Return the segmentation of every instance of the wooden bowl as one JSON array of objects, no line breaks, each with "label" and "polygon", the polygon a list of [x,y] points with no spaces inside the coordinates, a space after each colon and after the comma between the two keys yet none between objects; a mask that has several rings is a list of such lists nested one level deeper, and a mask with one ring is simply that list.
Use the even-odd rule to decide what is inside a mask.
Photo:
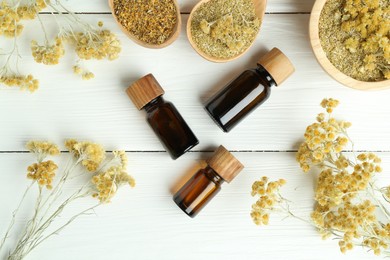
[{"label": "wooden bowl", "polygon": [[177,17],[177,21],[175,26],[171,35],[166,41],[161,44],[150,44],[142,41],[137,38],[124,28],[120,22],[117,18],[115,14],[114,5],[114,0],[108,0],[109,5],[113,16],[114,17],[116,22],[124,33],[132,40],[138,44],[142,46],[147,48],[158,49],[166,47],[171,44],[178,38],[179,34],[180,34],[182,21],[181,22],[180,8],[176,0],[171,0],[173,1],[176,8]]},{"label": "wooden bowl", "polygon": [[348,76],[343,73],[336,68],[328,59],[321,45],[319,35],[319,20],[321,12],[327,0],[316,0],[311,13],[310,20],[309,30],[310,40],[312,47],[314,53],[319,63],[328,74],[336,80],[342,84],[348,87],[361,90],[380,90],[390,88],[390,80],[386,80],[374,82],[359,81]]},{"label": "wooden bowl", "polygon": [[[187,22],[187,37],[191,45],[196,52],[204,58],[210,61],[219,63],[231,61],[236,59],[240,57],[246,53],[248,51],[255,41],[255,39],[246,50],[236,56],[224,59],[214,57],[205,53],[200,49],[197,46],[192,37],[191,26],[191,22],[193,18],[195,11],[199,8],[201,4],[205,3],[212,0],[202,0],[197,4],[195,5],[191,12]],[[262,23],[265,12],[267,1],[268,0],[253,0],[253,1],[255,8],[255,13]],[[261,29],[256,33],[258,34],[260,30]]]}]

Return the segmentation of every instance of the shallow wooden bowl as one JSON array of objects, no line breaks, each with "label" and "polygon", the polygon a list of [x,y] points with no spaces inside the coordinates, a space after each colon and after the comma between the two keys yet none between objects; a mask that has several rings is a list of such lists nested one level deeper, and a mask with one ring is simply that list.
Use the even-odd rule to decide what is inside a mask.
[{"label": "shallow wooden bowl", "polygon": [[354,79],[346,75],[337,69],[328,59],[321,45],[319,37],[319,29],[318,25],[321,12],[327,0],[316,0],[311,13],[310,20],[309,31],[310,39],[313,51],[319,63],[328,74],[336,80],[346,86],[352,88],[362,90],[380,90],[390,88],[390,80],[386,80],[374,82],[370,82],[360,81]]},{"label": "shallow wooden bowl", "polygon": [[178,37],[180,33],[181,29],[181,25],[182,21],[181,22],[180,8],[176,0],[173,0],[174,3],[176,8],[177,17],[177,21],[171,36],[163,43],[161,44],[150,44],[142,41],[137,38],[124,28],[117,18],[115,14],[114,5],[114,0],[108,0],[109,5],[113,16],[114,17],[116,22],[124,33],[132,40],[138,44],[144,47],[148,48],[157,49],[166,47],[174,42]]},{"label": "shallow wooden bowl", "polygon": [[[231,61],[236,59],[240,57],[246,53],[248,51],[255,41],[255,39],[246,50],[239,54],[233,57],[225,59],[217,58],[209,55],[205,53],[200,49],[197,46],[193,39],[192,40],[191,23],[192,19],[195,12],[200,6],[200,5],[209,1],[211,0],[202,0],[197,4],[196,4],[192,10],[188,19],[187,26],[187,37],[191,45],[196,52],[204,58],[210,61],[215,62],[219,62],[219,63]],[[255,8],[255,13],[262,23],[265,12],[267,1],[268,0],[253,0]],[[260,29],[257,33],[258,34],[260,30]]]}]

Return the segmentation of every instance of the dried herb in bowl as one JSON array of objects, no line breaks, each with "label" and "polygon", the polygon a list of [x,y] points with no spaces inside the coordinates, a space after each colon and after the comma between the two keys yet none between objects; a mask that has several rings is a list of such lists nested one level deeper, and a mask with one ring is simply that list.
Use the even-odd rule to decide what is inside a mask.
[{"label": "dried herb in bowl", "polygon": [[339,70],[345,74],[357,80],[369,82],[381,81],[390,78],[390,0],[328,0],[325,4],[320,15],[319,26],[319,36],[322,48],[326,54],[330,62]]},{"label": "dried herb in bowl", "polygon": [[175,27],[177,23],[177,12],[175,2],[172,0],[114,0],[113,3],[114,13],[117,19],[126,30],[139,40],[145,43],[155,45],[160,45],[167,41],[171,37],[174,32]]},{"label": "dried herb in bowl", "polygon": [[202,4],[193,12],[190,27],[192,40],[201,51],[209,56],[220,59],[228,59],[239,55],[249,48],[252,43],[255,39],[260,27],[261,21],[256,15],[253,0],[211,0]]}]

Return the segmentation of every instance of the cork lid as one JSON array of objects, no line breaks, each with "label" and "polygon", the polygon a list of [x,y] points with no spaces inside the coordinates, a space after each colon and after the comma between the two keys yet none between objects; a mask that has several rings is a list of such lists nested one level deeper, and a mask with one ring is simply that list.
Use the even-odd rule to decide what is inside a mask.
[{"label": "cork lid", "polygon": [[223,178],[226,182],[230,183],[238,174],[244,167],[244,165],[233,156],[226,148],[221,145],[218,148],[215,152],[212,157],[207,160],[208,165]]},{"label": "cork lid", "polygon": [[278,48],[274,48],[259,59],[258,64],[263,66],[265,68],[275,81],[277,85],[278,86],[290,76],[295,70],[294,66],[293,65],[286,55],[284,55]]},{"label": "cork lid", "polygon": [[152,74],[147,74],[147,75],[139,79],[127,88],[126,92],[129,97],[138,109],[141,110],[144,106],[157,97],[163,95],[164,91],[158,82]]}]

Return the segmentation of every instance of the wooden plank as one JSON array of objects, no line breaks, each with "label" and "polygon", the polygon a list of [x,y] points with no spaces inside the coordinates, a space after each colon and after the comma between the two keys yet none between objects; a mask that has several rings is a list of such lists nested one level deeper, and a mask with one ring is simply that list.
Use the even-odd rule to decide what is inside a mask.
[{"label": "wooden plank", "polygon": [[[298,1],[292,0],[269,0],[267,6],[267,12],[310,12],[314,2],[314,0],[302,0]],[[94,0],[85,0],[81,1],[77,0],[68,0],[63,2],[68,8],[76,12],[84,12],[93,13],[110,12],[110,10],[106,0],[102,0],[98,1]],[[182,13],[189,13],[193,7],[198,1],[196,0],[178,0]]]},{"label": "wooden plank", "polygon": [[[88,138],[99,141],[106,145],[134,151],[161,151],[163,148],[145,121],[143,112],[137,111],[124,92],[125,88],[136,79],[150,72],[154,74],[166,91],[166,98],[175,104],[200,140],[200,144],[195,150],[207,150],[209,145],[225,144],[231,150],[287,150],[296,149],[307,125],[313,122],[315,117],[321,110],[318,104],[325,97],[333,97],[341,100],[340,108],[335,111],[339,118],[349,120],[354,123],[350,133],[357,149],[372,150],[390,150],[390,121],[386,119],[390,113],[387,92],[363,92],[350,89],[339,84],[326,74],[317,63],[309,45],[307,29],[309,15],[281,15],[266,15],[262,29],[252,49],[243,57],[233,62],[222,64],[211,63],[202,58],[191,48],[184,31],[187,16],[184,16],[182,33],[177,41],[166,49],[152,50],[143,48],[133,43],[120,32],[110,15],[89,15],[84,18],[90,21],[103,20],[106,27],[117,33],[122,43],[123,50],[119,59],[115,61],[87,62],[86,64],[96,75],[96,79],[89,81],[83,81],[76,75],[72,74],[71,69],[76,59],[73,52],[67,48],[67,55],[58,66],[49,66],[33,63],[28,44],[31,40],[44,37],[33,28],[40,28],[37,21],[27,23],[25,32],[20,41],[20,51],[23,59],[20,63],[20,70],[24,73],[32,73],[41,80],[41,88],[34,94],[22,93],[16,90],[0,87],[0,121],[0,151],[17,151],[24,150],[23,145],[26,140],[46,138],[61,142],[66,138]],[[214,123],[203,109],[203,103],[243,70],[254,66],[259,56],[274,46],[278,47],[288,55],[296,67],[296,73],[280,87],[273,89],[270,99],[228,134],[222,132]],[[50,23],[53,19],[49,14],[43,17],[45,23]],[[48,28],[49,33],[55,32],[55,23]]]},{"label": "wooden plank", "polygon": [[[137,181],[137,186],[133,189],[122,188],[114,199],[112,203],[98,208],[95,215],[83,216],[64,230],[60,235],[48,240],[34,251],[28,259],[166,259],[298,259],[339,259],[342,255],[335,240],[322,241],[316,230],[306,223],[294,219],[271,216],[270,225],[265,227],[259,227],[253,224],[249,215],[254,198],[250,196],[251,184],[265,174],[272,179],[285,178],[288,182],[282,193],[293,202],[292,209],[297,215],[307,218],[313,208],[313,175],[302,174],[294,159],[294,153],[233,153],[247,167],[229,184],[224,184],[221,191],[195,219],[190,219],[175,205],[171,198],[173,191],[177,190],[178,183],[182,183],[194,173],[210,153],[191,153],[176,161],[171,160],[166,153],[129,153],[129,170]],[[25,177],[25,167],[34,160],[30,154],[0,154],[0,202],[2,206],[0,213],[0,223],[8,223],[12,211],[28,183]],[[61,221],[65,221],[72,214],[94,204],[93,199],[84,198],[81,203],[76,203],[61,215]],[[343,259],[366,260],[378,258],[360,247],[343,255]],[[17,230],[32,213],[33,197],[28,197],[21,216],[17,218]],[[379,153],[383,160],[383,166],[385,173],[390,167],[390,153]],[[390,177],[384,173],[379,175],[378,185],[385,186],[390,182]],[[79,183],[67,188],[67,192],[78,187]],[[6,225],[2,224],[0,228],[0,235],[4,232]]]}]

